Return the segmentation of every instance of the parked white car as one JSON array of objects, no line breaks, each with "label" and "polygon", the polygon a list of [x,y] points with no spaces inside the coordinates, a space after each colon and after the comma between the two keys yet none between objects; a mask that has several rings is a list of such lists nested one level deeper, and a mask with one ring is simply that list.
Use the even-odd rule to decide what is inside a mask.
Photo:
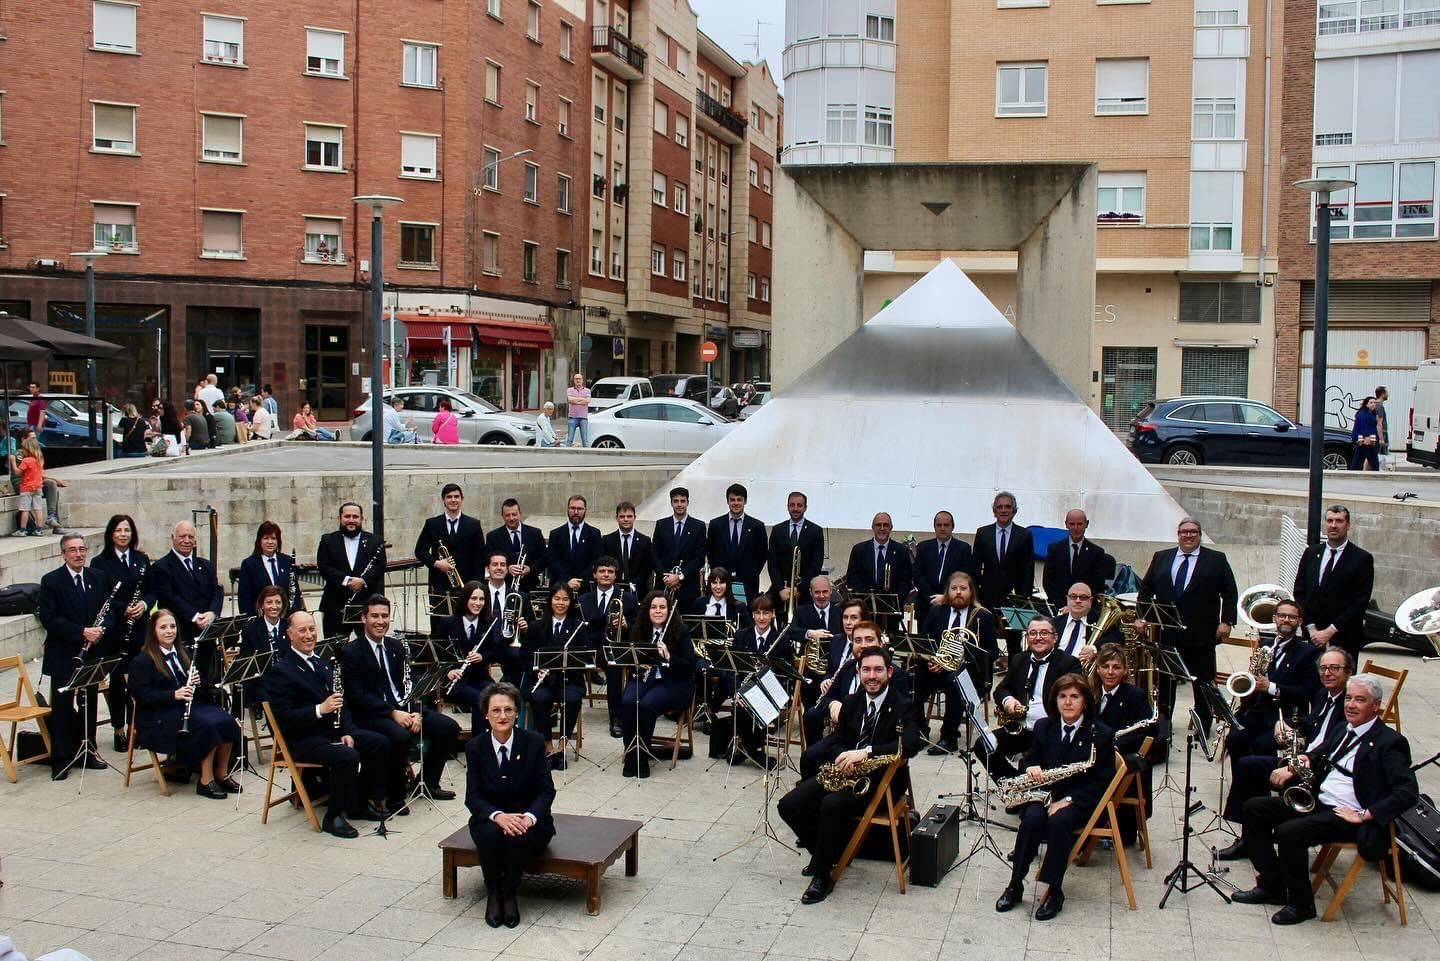
[{"label": "parked white car", "polygon": [[648,378],[636,377],[614,376],[597,379],[591,387],[591,398],[588,405],[589,414],[593,414],[629,401],[653,397],[653,388]]},{"label": "parked white car", "polygon": [[699,453],[707,449],[740,425],[695,401],[657,397],[625,403],[589,416],[589,430],[592,448],[620,448]]},{"label": "parked white car", "polygon": [[[414,386],[385,391],[385,403],[397,394],[405,401],[403,418],[412,421],[422,443],[429,443],[432,438],[431,425],[441,397],[450,399],[452,411],[458,416],[459,442],[505,445],[532,446],[536,444],[537,431],[534,416],[505,413],[477,395],[454,388],[442,386]],[[370,400],[368,396],[355,410],[348,437],[358,440],[368,440],[370,435]]]}]

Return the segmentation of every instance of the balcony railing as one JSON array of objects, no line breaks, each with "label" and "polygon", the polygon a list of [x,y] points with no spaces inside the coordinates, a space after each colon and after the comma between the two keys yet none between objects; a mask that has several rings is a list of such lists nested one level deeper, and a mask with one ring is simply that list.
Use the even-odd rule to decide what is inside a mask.
[{"label": "balcony railing", "polygon": [[702,90],[697,89],[695,101],[696,107],[702,114],[721,127],[739,138],[744,139],[747,127],[747,121],[734,114],[718,100]]},{"label": "balcony railing", "polygon": [[625,65],[639,74],[643,74],[647,57],[646,53],[636,47],[626,35],[608,26],[595,26],[592,31],[592,55],[609,56],[619,64],[604,64],[608,66]]}]

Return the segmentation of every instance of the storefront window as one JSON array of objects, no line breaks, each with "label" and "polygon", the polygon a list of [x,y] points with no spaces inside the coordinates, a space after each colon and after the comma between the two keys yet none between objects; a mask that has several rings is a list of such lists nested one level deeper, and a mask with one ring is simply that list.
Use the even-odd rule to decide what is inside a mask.
[{"label": "storefront window", "polygon": [[258,366],[260,310],[251,308],[187,307],[186,315],[187,380],[191,384],[210,373],[216,373],[219,387],[226,392],[233,386],[239,386],[243,395],[252,395],[258,391]]},{"label": "storefront window", "polygon": [[511,387],[512,401],[511,410],[531,410],[539,408],[541,383],[540,368],[540,351],[512,348],[513,366],[513,374]]},{"label": "storefront window", "polygon": [[[117,406],[129,402],[140,405],[157,396],[169,399],[172,393],[168,381],[170,336],[168,307],[151,305],[97,304],[95,308],[96,334],[99,338],[126,347],[126,352],[117,358],[97,360],[97,387],[100,397]],[[50,324],[71,331],[84,333],[84,303],[53,302],[47,306],[47,319]],[[50,370],[67,370],[76,373],[78,384],[84,384],[85,362],[80,360],[51,360]],[[189,396],[189,392],[175,391],[175,397]]]},{"label": "storefront window", "polygon": [[473,351],[470,372],[470,391],[488,401],[499,408],[504,409],[504,374],[506,358],[506,348],[482,346]]}]

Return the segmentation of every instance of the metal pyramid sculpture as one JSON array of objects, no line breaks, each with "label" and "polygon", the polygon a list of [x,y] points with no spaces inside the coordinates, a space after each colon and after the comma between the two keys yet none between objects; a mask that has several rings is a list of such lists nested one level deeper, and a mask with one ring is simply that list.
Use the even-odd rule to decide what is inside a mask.
[{"label": "metal pyramid sculpture", "polygon": [[952,511],[960,536],[992,521],[993,494],[1004,488],[1018,496],[1020,524],[1062,527],[1065,511],[1079,506],[1092,519],[1089,534],[1098,540],[1171,541],[1183,510],[1127,449],[952,261],[945,259],[731,433],[640,504],[640,516],[651,520],[669,514],[668,486],[688,487],[693,515],[704,519],[725,512],[724,488],[737,481],[749,489],[748,512],[771,525],[784,517],[787,492],[798,489],[808,494],[810,519],[831,529],[868,529],[875,511],[889,511],[896,531],[929,532],[937,509]]}]

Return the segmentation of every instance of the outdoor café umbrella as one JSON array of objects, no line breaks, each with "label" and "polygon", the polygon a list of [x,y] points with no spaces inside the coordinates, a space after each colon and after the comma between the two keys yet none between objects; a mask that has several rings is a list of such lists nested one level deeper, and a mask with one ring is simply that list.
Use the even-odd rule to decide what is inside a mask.
[{"label": "outdoor caf\u00e9 umbrella", "polygon": [[[0,311],[0,337],[17,340],[43,349],[56,359],[75,359],[84,360],[117,358],[125,354],[126,347],[82,334],[16,317]],[[90,396],[89,401],[92,408],[92,440],[95,436],[93,406],[94,398]],[[8,420],[8,395],[6,401],[6,416]]]},{"label": "outdoor caf\u00e9 umbrella", "polygon": [[47,347],[26,342],[0,333],[0,382],[0,395],[3,395],[3,406],[0,406],[0,423],[8,427],[9,413],[9,363],[14,362],[30,362],[45,359],[52,353]]}]

